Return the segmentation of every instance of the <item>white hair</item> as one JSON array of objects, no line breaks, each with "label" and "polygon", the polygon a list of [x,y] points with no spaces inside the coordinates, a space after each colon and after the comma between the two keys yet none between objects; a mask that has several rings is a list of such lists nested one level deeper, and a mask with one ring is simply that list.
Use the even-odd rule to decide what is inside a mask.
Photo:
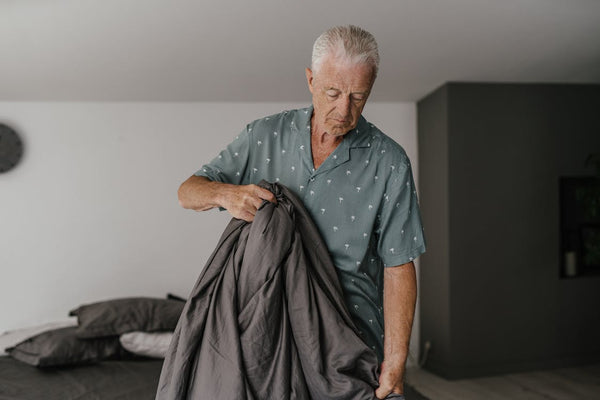
[{"label": "white hair", "polygon": [[352,64],[365,64],[370,65],[373,69],[373,79],[377,76],[379,64],[379,55],[377,43],[373,35],[367,31],[359,27],[352,25],[346,26],[337,26],[329,29],[320,35],[316,40],[313,46],[312,57],[312,69],[317,70],[325,57],[329,55]]}]

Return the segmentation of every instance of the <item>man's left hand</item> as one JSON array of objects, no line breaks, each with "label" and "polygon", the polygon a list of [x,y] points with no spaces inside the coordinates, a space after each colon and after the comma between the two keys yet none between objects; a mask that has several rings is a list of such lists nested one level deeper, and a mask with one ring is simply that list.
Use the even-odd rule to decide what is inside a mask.
[{"label": "man's left hand", "polygon": [[381,366],[381,373],[379,379],[379,387],[375,392],[377,399],[385,399],[390,393],[399,394],[403,394],[403,384],[405,369],[405,363],[401,362],[394,362],[384,361]]}]

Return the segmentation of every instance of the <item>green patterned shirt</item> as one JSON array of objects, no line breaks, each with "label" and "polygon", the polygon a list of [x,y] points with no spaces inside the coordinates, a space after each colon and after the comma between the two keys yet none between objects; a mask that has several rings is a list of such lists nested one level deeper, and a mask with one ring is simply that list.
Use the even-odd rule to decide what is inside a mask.
[{"label": "green patterned shirt", "polygon": [[281,183],[291,189],[301,198],[319,229],[337,268],[347,305],[365,342],[375,350],[381,362],[383,354],[383,268],[411,262],[426,250],[416,191],[409,160],[402,147],[361,116],[356,128],[348,132],[341,142],[316,171],[312,160],[310,122],[313,109],[309,108],[282,112],[250,123],[232,143],[208,164],[204,165],[196,174],[214,181],[236,184],[256,184],[262,180]]}]

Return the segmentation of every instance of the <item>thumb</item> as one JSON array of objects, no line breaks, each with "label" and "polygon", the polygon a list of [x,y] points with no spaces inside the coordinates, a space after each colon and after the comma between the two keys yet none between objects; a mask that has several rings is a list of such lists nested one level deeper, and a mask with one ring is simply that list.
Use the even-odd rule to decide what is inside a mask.
[{"label": "thumb", "polygon": [[385,399],[387,395],[391,393],[392,391],[392,386],[384,376],[380,376],[380,386],[376,389],[375,394],[378,399]]}]

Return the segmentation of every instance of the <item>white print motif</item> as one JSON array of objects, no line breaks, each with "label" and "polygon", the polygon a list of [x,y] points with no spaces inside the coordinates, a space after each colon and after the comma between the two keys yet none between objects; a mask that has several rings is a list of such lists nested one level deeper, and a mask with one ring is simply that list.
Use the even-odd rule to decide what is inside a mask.
[{"label": "white print motif", "polygon": [[284,149],[280,152],[283,154],[287,153],[286,152],[286,150]]},{"label": "white print motif", "polygon": [[373,209],[373,205],[369,204],[368,207],[369,210],[372,210]]},{"label": "white print motif", "polygon": [[338,231],[338,227],[337,226],[333,226],[333,231],[336,232]]},{"label": "white print motif", "polygon": [[365,238],[369,235],[367,233],[363,233],[363,238]]},{"label": "white print motif", "polygon": [[274,133],[273,131],[273,135],[276,137],[278,134],[279,133],[275,131]]},{"label": "white print motif", "polygon": [[337,155],[333,155],[333,159],[337,159]]},{"label": "white print motif", "polygon": [[236,173],[236,176],[240,176],[240,172],[238,170]]},{"label": "white print motif", "polygon": [[353,223],[356,219],[356,215],[355,217],[354,215],[350,217],[350,218]]},{"label": "white print motif", "polygon": [[326,210],[327,209],[322,208],[321,210],[321,214],[324,214]]},{"label": "white print motif", "polygon": [[395,249],[394,248],[390,248],[389,251],[390,253],[395,254]]},{"label": "white print motif", "polygon": [[295,166],[291,166],[291,170],[294,171],[295,171]]},{"label": "white print motif", "polygon": [[253,168],[253,173],[255,173],[259,170],[257,168]]},{"label": "white print motif", "polygon": [[395,170],[395,166],[393,165],[390,166],[390,167],[393,172]]},{"label": "white print motif", "polygon": [[238,157],[239,153],[238,155],[238,152],[235,152],[234,155],[234,157]]},{"label": "white print motif", "polygon": [[351,171],[349,170],[347,170],[346,173],[347,177],[349,175],[351,175]]},{"label": "white print motif", "polygon": [[266,161],[267,164],[269,164],[271,160],[270,158],[267,158]]},{"label": "white print motif", "polygon": [[327,179],[327,183],[328,185],[333,181],[331,179]]},{"label": "white print motif", "polygon": [[312,195],[313,197],[315,193],[312,189],[310,192],[311,197]]},{"label": "white print motif", "polygon": [[361,187],[356,187],[357,192],[360,192],[361,191]]},{"label": "white print motif", "polygon": [[302,185],[299,186],[300,191],[302,191],[304,188],[304,186]]},{"label": "white print motif", "polygon": [[346,251],[349,249],[350,245],[346,243],[344,246],[345,246]]},{"label": "white print motif", "polygon": [[344,198],[343,197],[339,197],[339,199],[338,199],[340,204],[343,202]]},{"label": "white print motif", "polygon": [[258,140],[260,141],[257,141],[257,145],[259,146],[262,145],[262,141]]},{"label": "white print motif", "polygon": [[305,146],[303,145],[301,145],[300,148],[300,150],[304,150]]}]

